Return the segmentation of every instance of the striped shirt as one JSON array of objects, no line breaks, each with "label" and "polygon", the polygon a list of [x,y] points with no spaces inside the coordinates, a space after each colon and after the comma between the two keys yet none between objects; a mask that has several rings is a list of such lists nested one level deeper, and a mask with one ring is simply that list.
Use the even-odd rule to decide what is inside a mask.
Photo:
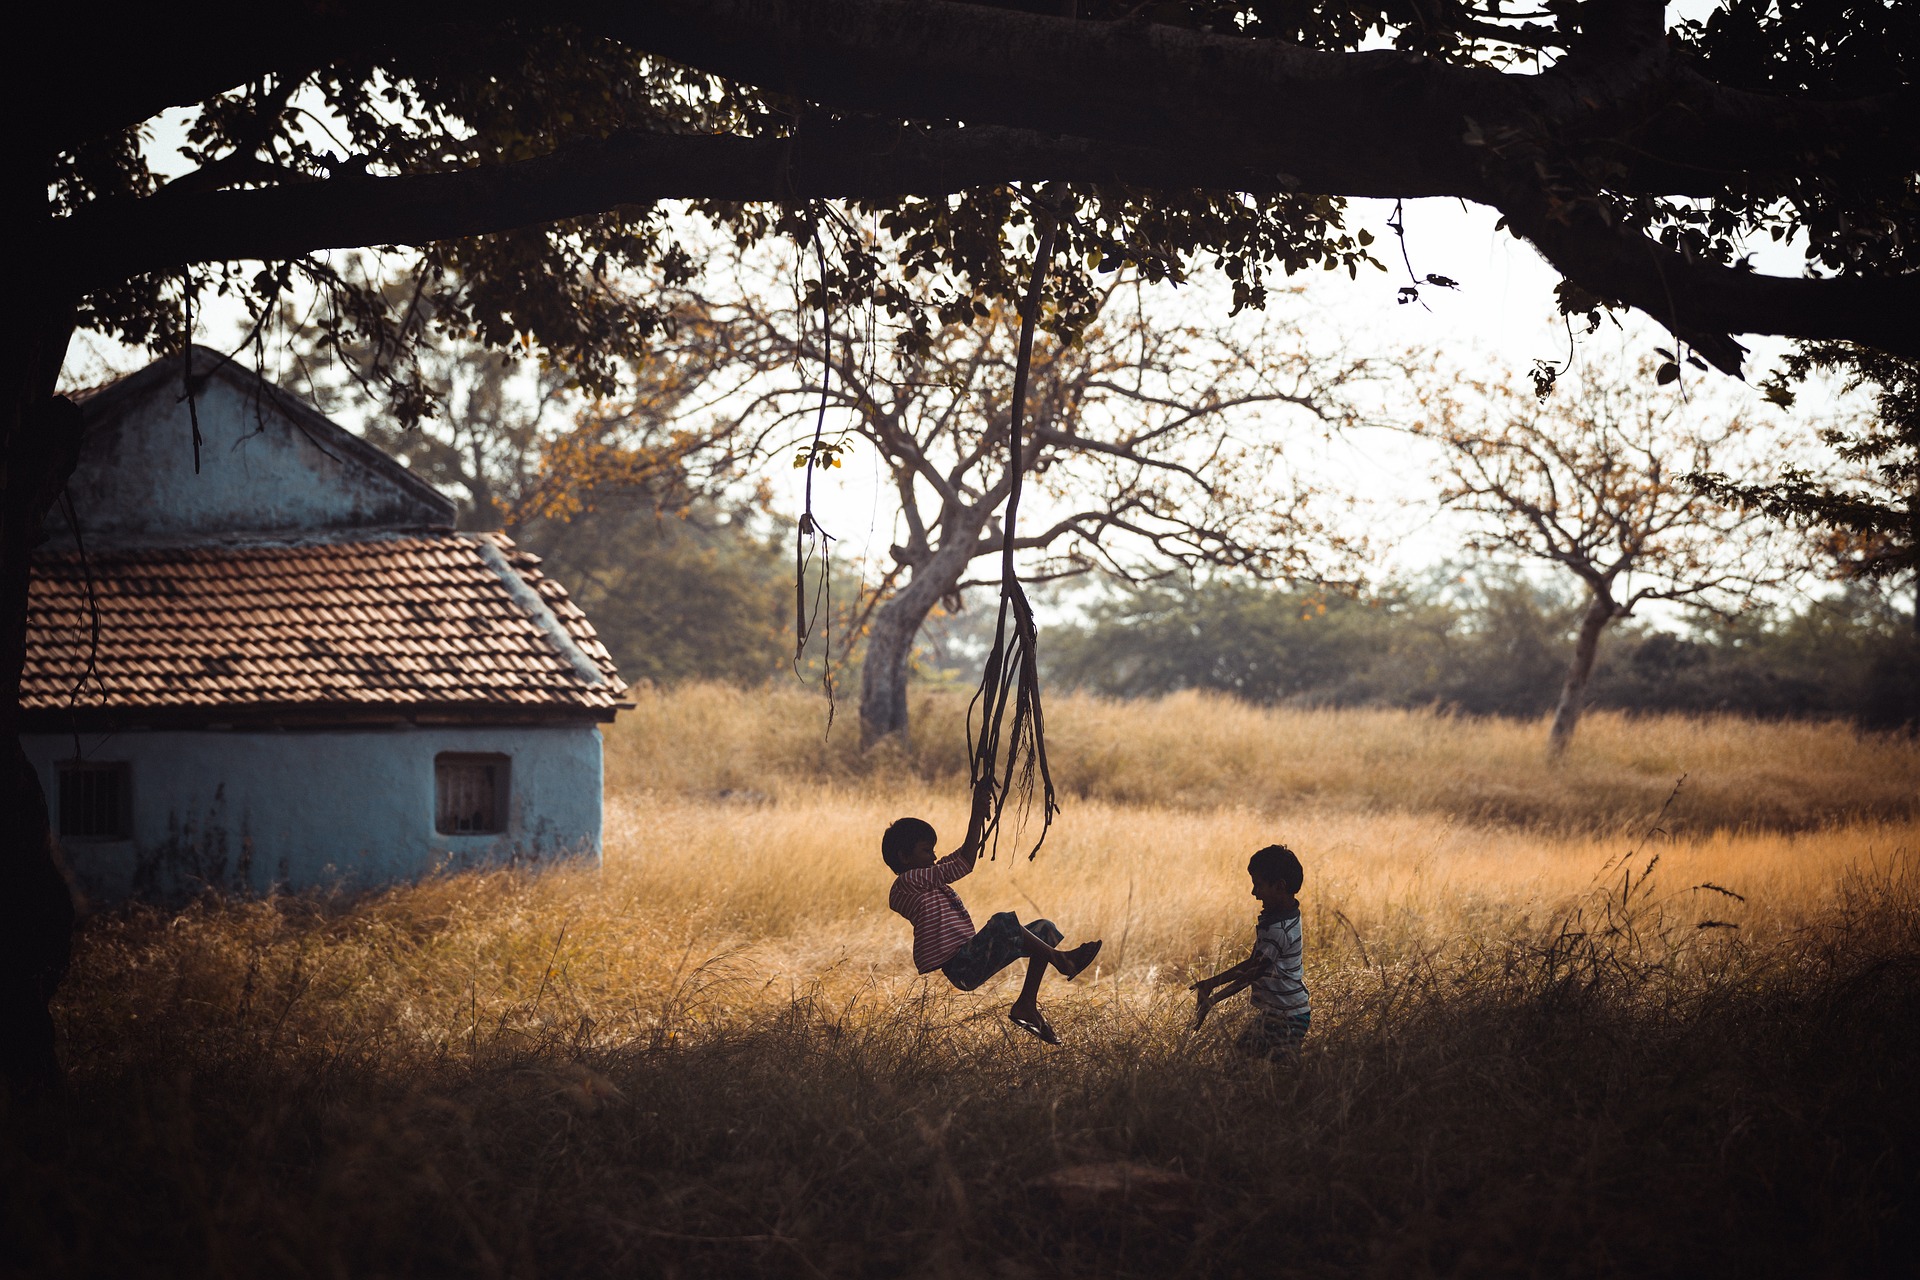
[{"label": "striped shirt", "polygon": [[913,957],[917,971],[930,973],[946,963],[977,932],[968,912],[950,883],[970,873],[974,862],[957,854],[951,854],[928,867],[911,869],[896,876],[888,898],[890,908],[910,921],[914,932]]},{"label": "striped shirt", "polygon": [[1254,955],[1267,961],[1266,972],[1251,985],[1250,998],[1260,1013],[1277,1017],[1288,1017],[1309,1013],[1309,1001],[1302,970],[1303,947],[1300,915],[1296,911],[1272,919],[1262,916],[1256,932]]}]

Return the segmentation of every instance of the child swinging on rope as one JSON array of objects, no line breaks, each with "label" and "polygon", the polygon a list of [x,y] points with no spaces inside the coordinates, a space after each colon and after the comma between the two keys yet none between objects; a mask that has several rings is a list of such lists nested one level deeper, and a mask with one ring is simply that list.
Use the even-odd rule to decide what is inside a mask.
[{"label": "child swinging on rope", "polygon": [[1092,963],[1102,944],[1095,939],[1066,952],[1057,949],[1063,935],[1052,922],[1042,919],[1023,925],[1012,911],[995,914],[979,931],[951,884],[973,871],[994,798],[993,782],[984,780],[975,786],[972,813],[964,843],[946,857],[936,859],[937,832],[927,821],[905,816],[888,826],[881,840],[883,861],[896,873],[889,897],[890,908],[910,921],[914,932],[913,959],[922,975],[939,970],[958,990],[971,991],[1024,956],[1028,962],[1024,986],[1008,1013],[1011,1022],[1051,1045],[1061,1041],[1038,1007],[1037,992],[1049,964],[1071,981]]}]

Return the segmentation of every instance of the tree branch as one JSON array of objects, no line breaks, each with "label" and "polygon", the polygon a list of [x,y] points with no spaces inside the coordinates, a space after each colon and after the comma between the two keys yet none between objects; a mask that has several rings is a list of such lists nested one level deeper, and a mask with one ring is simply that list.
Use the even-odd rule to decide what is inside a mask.
[{"label": "tree branch", "polygon": [[52,224],[49,251],[74,264],[83,292],[133,276],[202,261],[283,260],[320,250],[376,245],[416,245],[581,217],[678,198],[738,201],[832,198],[885,200],[911,194],[940,194],[1027,177],[1188,187],[1230,177],[1154,151],[996,128],[914,129],[868,121],[844,121],[808,128],[795,138],[756,139],[633,132],[572,144],[538,159],[445,172],[387,177],[345,177],[265,189],[174,194],[161,198],[107,200]]},{"label": "tree branch", "polygon": [[1906,356],[1920,355],[1920,328],[1911,319],[1920,309],[1920,275],[1816,279],[1769,276],[1711,263],[1691,261],[1642,236],[1610,226],[1588,203],[1555,203],[1538,193],[1514,190],[1500,204],[1512,229],[1532,243],[1555,268],[1600,298],[1637,308],[1663,324],[1722,371],[1739,377],[1746,349],[1729,335],[1740,333],[1764,333],[1808,339],[1845,339]]}]

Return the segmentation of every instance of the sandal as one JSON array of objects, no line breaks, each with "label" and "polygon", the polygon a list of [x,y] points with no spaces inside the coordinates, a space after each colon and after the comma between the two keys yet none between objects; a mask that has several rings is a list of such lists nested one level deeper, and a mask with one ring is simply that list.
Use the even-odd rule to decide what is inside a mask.
[{"label": "sandal", "polygon": [[1069,981],[1074,980],[1094,962],[1102,946],[1101,940],[1092,940],[1074,949],[1069,955],[1079,959],[1070,969],[1063,970],[1063,976]]},{"label": "sandal", "polygon": [[1014,1010],[1010,1010],[1008,1015],[1011,1022],[1047,1044],[1058,1046],[1061,1042],[1057,1034],[1038,1009],[1030,1017]]}]

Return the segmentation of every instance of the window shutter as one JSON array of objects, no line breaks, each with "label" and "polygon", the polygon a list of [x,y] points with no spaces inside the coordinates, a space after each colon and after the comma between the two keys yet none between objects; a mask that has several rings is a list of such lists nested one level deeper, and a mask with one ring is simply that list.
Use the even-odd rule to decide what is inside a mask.
[{"label": "window shutter", "polygon": [[509,795],[509,757],[498,754],[441,753],[435,761],[436,805],[436,829],[440,834],[463,835],[498,834],[506,830]]},{"label": "window shutter", "polygon": [[130,765],[124,762],[70,761],[58,765],[58,829],[63,838],[89,840],[125,840],[131,835],[131,802]]}]

